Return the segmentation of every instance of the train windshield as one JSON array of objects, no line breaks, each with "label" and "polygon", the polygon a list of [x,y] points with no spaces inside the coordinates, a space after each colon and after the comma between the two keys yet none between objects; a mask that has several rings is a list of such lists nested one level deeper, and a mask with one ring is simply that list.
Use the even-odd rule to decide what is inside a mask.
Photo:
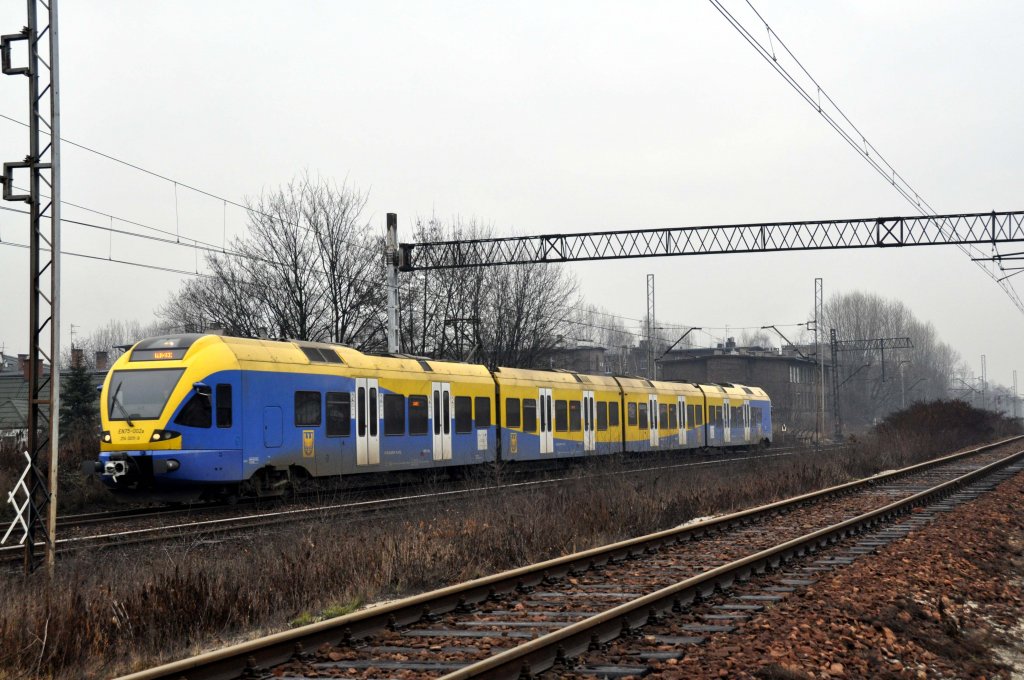
[{"label": "train windshield", "polygon": [[167,402],[170,395],[185,369],[153,369],[149,370],[114,371],[108,390],[107,411],[109,420],[146,420],[158,418]]}]

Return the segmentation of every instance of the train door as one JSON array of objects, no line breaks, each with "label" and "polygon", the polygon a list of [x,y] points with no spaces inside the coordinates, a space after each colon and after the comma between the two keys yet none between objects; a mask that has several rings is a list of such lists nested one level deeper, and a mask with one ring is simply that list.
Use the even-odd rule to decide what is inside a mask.
[{"label": "train door", "polygon": [[554,450],[553,443],[553,424],[552,389],[548,388],[539,388],[539,407],[540,411],[539,426],[539,432],[540,454],[552,454]]},{"label": "train door", "polygon": [[433,431],[433,461],[451,460],[452,456],[451,418],[453,402],[450,383],[433,382],[432,387],[432,396],[430,409]]},{"label": "train door", "polygon": [[743,405],[744,429],[744,442],[748,444],[751,440],[751,428],[750,405],[748,401],[745,401]]},{"label": "train door", "polygon": [[356,378],[357,429],[357,465],[375,465],[380,463],[379,438],[379,388],[377,379],[367,378]]},{"label": "train door", "polygon": [[583,391],[583,434],[584,452],[594,451],[596,448],[594,395],[593,391]]},{"label": "train door", "polygon": [[722,410],[722,414],[723,421],[722,432],[723,442],[728,445],[731,441],[731,431],[732,423],[730,402],[726,399],[723,403]]},{"label": "train door", "polygon": [[677,397],[678,429],[678,444],[681,448],[687,446],[687,427],[685,401],[683,397]]},{"label": "train door", "polygon": [[659,446],[658,417],[658,402],[656,394],[649,394],[648,399],[649,425],[650,439],[650,446],[655,447]]}]

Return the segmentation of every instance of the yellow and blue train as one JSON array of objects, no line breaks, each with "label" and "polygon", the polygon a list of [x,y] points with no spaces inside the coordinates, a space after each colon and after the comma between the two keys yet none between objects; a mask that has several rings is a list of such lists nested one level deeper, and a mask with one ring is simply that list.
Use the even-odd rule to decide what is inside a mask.
[{"label": "yellow and blue train", "polygon": [[772,438],[771,401],[761,388],[731,384],[702,384],[556,371],[497,368],[403,356],[372,356],[347,347],[323,343],[239,338],[205,334],[183,334],[143,339],[117,360],[102,386],[100,460],[87,466],[111,488],[155,499],[178,500],[247,494],[272,495],[311,479],[434,468],[453,468],[505,461],[537,461],[636,452],[768,445]]}]

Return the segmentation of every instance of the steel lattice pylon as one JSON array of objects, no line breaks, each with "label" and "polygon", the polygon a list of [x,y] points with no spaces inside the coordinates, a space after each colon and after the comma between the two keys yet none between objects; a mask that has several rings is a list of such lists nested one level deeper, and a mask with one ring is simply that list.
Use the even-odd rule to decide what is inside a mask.
[{"label": "steel lattice pylon", "polygon": [[[28,480],[29,498],[25,546],[25,571],[30,572],[37,568],[36,540],[43,537],[48,567],[54,566],[54,538],[56,523],[56,492],[59,431],[60,364],[59,332],[60,328],[60,154],[57,0],[27,0],[27,26],[19,33],[0,36],[0,54],[3,75],[28,77],[29,127],[29,153],[23,162],[4,163],[3,196],[5,200],[27,202],[30,207],[30,251],[28,389],[28,412],[26,426],[26,446],[30,460]],[[20,170],[29,172],[29,194],[14,194],[14,173]],[[26,65],[15,65],[14,47],[26,46]],[[49,454],[49,479],[39,470],[39,462]],[[43,199],[43,185],[50,197]],[[44,145],[42,135],[50,139]]]},{"label": "steel lattice pylon", "polygon": [[1024,241],[1024,211],[962,214],[707,226],[544,235],[400,244],[400,268],[404,271],[545,262],[563,262],[685,255],[964,244],[993,244]]}]

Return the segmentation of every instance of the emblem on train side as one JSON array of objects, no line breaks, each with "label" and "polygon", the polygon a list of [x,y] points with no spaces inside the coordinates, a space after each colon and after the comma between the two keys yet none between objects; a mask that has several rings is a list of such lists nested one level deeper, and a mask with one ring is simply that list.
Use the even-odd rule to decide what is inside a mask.
[{"label": "emblem on train side", "polygon": [[303,444],[302,453],[304,458],[311,458],[315,456],[314,441],[315,430],[303,430]]}]

